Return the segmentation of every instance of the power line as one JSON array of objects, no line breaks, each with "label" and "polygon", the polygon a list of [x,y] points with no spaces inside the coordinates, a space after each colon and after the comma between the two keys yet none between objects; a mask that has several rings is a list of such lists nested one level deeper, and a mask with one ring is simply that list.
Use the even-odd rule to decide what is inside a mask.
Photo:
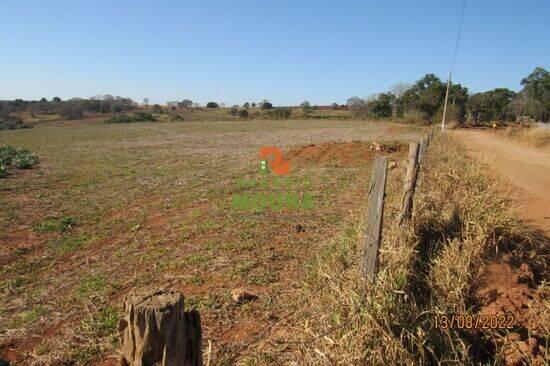
[{"label": "power line", "polygon": [[455,45],[450,71],[451,74],[453,70],[456,60],[457,53],[460,40],[461,36],[461,33],[463,25],[464,17],[467,1],[468,0],[463,0],[463,2],[460,17]]},{"label": "power line", "polygon": [[441,127],[443,131],[445,128],[445,123],[447,107],[448,99],[449,92],[452,74],[455,65],[458,48],[462,30],[467,0],[463,0],[459,23],[457,33],[453,55],[447,84],[445,97],[443,114]]}]

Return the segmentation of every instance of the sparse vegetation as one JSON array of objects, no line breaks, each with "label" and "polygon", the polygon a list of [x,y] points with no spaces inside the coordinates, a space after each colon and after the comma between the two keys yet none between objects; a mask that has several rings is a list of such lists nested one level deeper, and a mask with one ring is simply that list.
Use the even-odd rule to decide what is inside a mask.
[{"label": "sparse vegetation", "polygon": [[291,109],[287,108],[277,108],[270,110],[267,114],[270,118],[277,119],[289,119],[292,113]]},{"label": "sparse vegetation", "polygon": [[33,127],[23,123],[19,118],[12,117],[6,116],[8,117],[0,117],[0,130],[12,130],[19,129],[29,128]]},{"label": "sparse vegetation", "polygon": [[76,219],[72,217],[63,217],[61,218],[51,218],[47,219],[35,228],[35,232],[64,232],[69,230],[73,228],[76,224]]},{"label": "sparse vegetation", "polygon": [[151,113],[139,112],[138,113],[119,115],[114,116],[105,121],[105,123],[112,124],[126,123],[147,122],[153,122],[157,120]]}]

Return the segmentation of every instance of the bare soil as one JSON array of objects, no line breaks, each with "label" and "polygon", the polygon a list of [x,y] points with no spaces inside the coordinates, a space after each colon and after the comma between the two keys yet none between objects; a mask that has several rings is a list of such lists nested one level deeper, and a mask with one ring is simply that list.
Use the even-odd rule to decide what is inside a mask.
[{"label": "bare soil", "polygon": [[293,165],[326,165],[348,167],[356,166],[365,162],[373,158],[376,153],[389,153],[399,151],[401,146],[383,145],[381,146],[374,142],[370,144],[365,142],[353,141],[355,142],[337,142],[317,144],[313,144],[303,147],[298,147],[291,150],[286,154],[286,160],[290,161]]}]

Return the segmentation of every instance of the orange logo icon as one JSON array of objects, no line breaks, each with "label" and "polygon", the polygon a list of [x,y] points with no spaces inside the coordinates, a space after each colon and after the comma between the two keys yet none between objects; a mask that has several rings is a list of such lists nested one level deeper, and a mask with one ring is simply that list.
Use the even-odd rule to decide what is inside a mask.
[{"label": "orange logo icon", "polygon": [[[288,174],[290,169],[290,163],[283,161],[282,153],[280,149],[276,147],[262,147],[260,150],[260,159],[265,160],[268,156],[272,155],[273,159],[270,163],[270,167],[272,172],[277,175],[281,175]],[[265,169],[263,164],[261,169]]]}]

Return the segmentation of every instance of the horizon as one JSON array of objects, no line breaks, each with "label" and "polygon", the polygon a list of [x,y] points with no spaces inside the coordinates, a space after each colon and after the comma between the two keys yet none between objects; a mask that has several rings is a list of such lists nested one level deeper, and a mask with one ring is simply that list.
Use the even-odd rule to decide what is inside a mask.
[{"label": "horizon", "polygon": [[[427,73],[433,73],[445,82],[451,66],[462,1],[441,3],[434,0],[424,1],[420,4],[401,1],[391,4],[362,3],[351,1],[335,6],[308,1],[297,5],[284,1],[257,5],[251,1],[179,4],[169,1],[160,3],[104,2],[75,4],[66,0],[46,4],[34,0],[14,3],[0,2],[0,11],[10,15],[0,26],[4,55],[0,62],[5,88],[0,89],[0,100],[23,100],[86,98],[106,94],[128,97],[138,103],[149,97],[151,104],[188,99],[203,105],[210,101],[223,102],[228,106],[267,99],[275,105],[295,106],[307,100],[313,105],[343,104],[352,96],[363,97],[388,90],[392,85],[400,82],[413,83]],[[502,88],[519,91],[521,79],[538,66],[548,68],[550,31],[545,25],[545,14],[550,13],[550,2],[525,1],[520,8],[512,1],[490,1],[485,3],[468,2],[453,75],[453,83],[460,83],[473,93]]]}]

